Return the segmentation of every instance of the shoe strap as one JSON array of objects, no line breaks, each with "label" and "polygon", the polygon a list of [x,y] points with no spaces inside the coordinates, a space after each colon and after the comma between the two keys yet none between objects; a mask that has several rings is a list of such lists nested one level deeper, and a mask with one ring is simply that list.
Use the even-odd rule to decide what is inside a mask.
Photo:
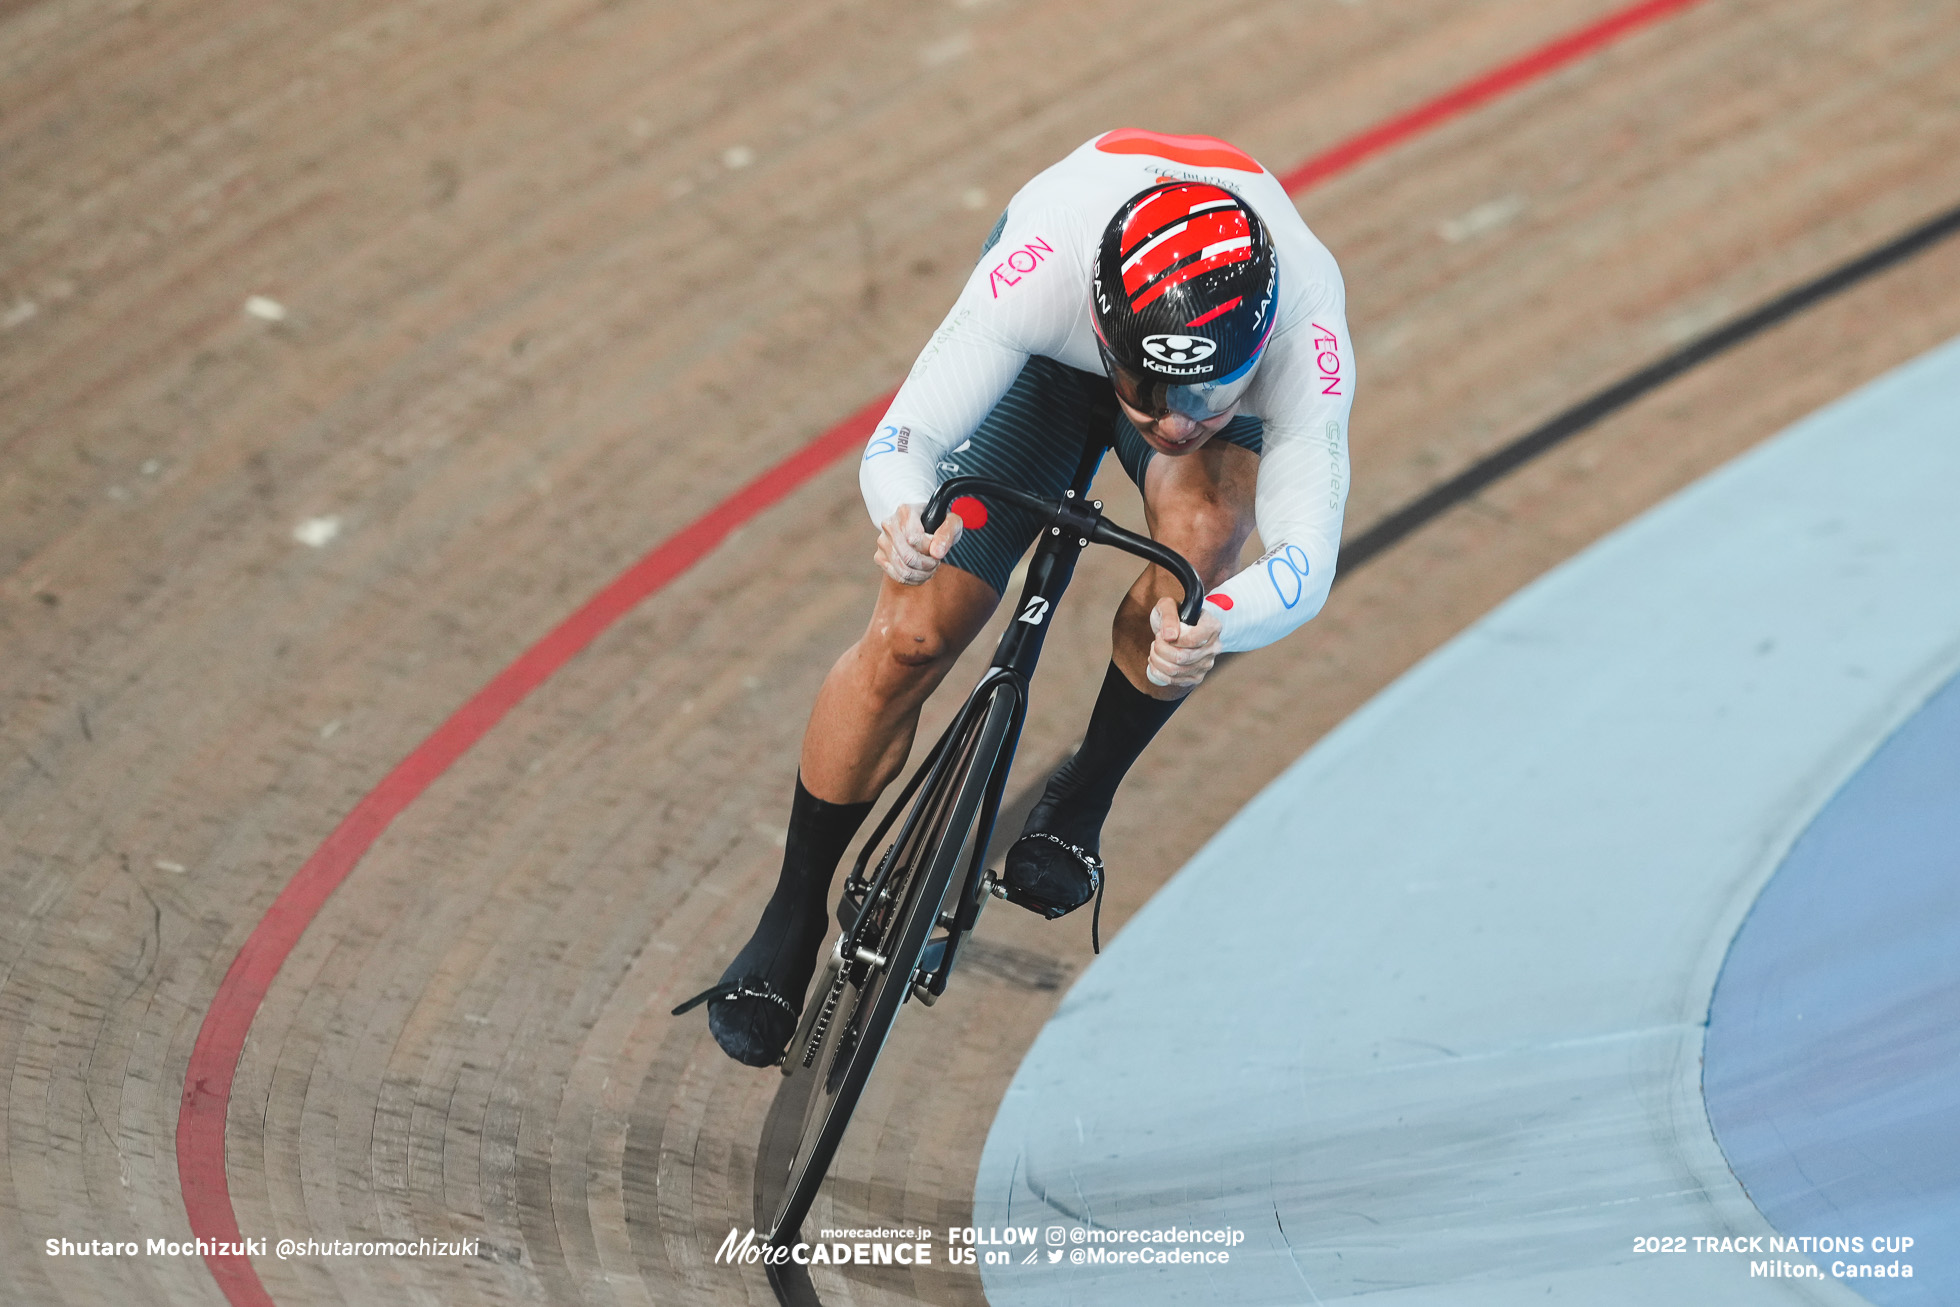
[{"label": "shoe strap", "polygon": [[1090,874],[1095,903],[1092,919],[1092,952],[1100,955],[1099,926],[1105,879],[1103,874],[1104,864],[1098,856],[1049,832],[1031,831],[1022,837],[1046,840],[1059,846],[1076,857]]},{"label": "shoe strap", "polygon": [[780,1007],[794,1019],[800,1015],[797,1009],[760,977],[745,977],[735,981],[721,983],[689,999],[672,1009],[671,1015],[680,1016],[707,1002],[738,998],[751,998],[764,1000]]},{"label": "shoe strap", "polygon": [[1057,845],[1070,853],[1082,862],[1092,877],[1093,887],[1100,888],[1104,864],[1096,854],[1046,831],[1024,832],[1023,838],[1045,840]]},{"label": "shoe strap", "polygon": [[1096,899],[1092,917],[1092,954],[1099,955],[1100,950],[1099,932],[1100,914],[1103,901],[1103,879],[1098,875],[1096,889]]}]

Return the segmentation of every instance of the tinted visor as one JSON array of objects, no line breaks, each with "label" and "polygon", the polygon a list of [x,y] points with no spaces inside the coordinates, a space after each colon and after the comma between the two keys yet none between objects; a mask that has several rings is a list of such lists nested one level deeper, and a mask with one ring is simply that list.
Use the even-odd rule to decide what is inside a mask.
[{"label": "tinted visor", "polygon": [[1264,348],[1232,373],[1209,382],[1194,384],[1175,384],[1138,374],[1120,364],[1104,345],[1102,356],[1114,390],[1123,403],[1151,418],[1159,418],[1173,412],[1200,422],[1219,416],[1240,401],[1252,380]]}]

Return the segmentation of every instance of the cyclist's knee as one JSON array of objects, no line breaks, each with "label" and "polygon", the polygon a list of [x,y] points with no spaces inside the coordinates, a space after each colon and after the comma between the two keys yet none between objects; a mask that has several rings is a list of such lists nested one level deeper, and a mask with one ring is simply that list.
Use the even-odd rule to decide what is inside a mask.
[{"label": "cyclist's knee", "polygon": [[885,669],[901,680],[933,675],[957,657],[958,651],[943,630],[924,613],[906,613],[875,618],[867,639],[869,650]]},{"label": "cyclist's knee", "polygon": [[1215,584],[1233,571],[1240,551],[1253,525],[1241,507],[1218,495],[1196,495],[1159,510],[1155,533],[1158,539],[1189,559],[1207,585]]},{"label": "cyclist's knee", "polygon": [[921,688],[930,691],[986,621],[997,599],[985,582],[951,567],[944,567],[926,587],[906,588],[886,581],[860,648],[880,682],[891,682],[896,689]]}]

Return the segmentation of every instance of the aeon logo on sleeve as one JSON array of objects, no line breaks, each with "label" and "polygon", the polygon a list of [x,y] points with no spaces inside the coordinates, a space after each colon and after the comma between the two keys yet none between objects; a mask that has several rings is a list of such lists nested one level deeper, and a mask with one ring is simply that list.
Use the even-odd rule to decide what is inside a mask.
[{"label": "aeon logo on sleeve", "polygon": [[1187,335],[1167,334],[1153,334],[1145,337],[1142,342],[1143,349],[1151,357],[1165,364],[1186,365],[1200,363],[1216,352],[1217,344],[1208,338]]},{"label": "aeon logo on sleeve", "polygon": [[1323,388],[1322,395],[1340,396],[1341,364],[1338,338],[1335,333],[1317,323],[1311,323],[1314,333],[1313,344],[1316,351],[1316,362]]},{"label": "aeon logo on sleeve", "polygon": [[989,271],[989,284],[991,296],[998,300],[1002,286],[1011,288],[1019,284],[1026,275],[1034,271],[1054,253],[1053,248],[1043,238],[1035,237],[1010,253]]}]

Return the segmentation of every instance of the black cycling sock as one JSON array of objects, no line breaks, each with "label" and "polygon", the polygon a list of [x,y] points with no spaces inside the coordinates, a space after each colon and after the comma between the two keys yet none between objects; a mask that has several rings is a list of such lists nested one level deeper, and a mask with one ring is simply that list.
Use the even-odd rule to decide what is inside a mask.
[{"label": "black cycling sock", "polygon": [[1140,754],[1176,710],[1183,699],[1159,700],[1136,689],[1112,660],[1080,747],[1051,777],[1040,800],[1030,814],[1024,831],[1044,831],[1098,854],[1100,831],[1121,781]]},{"label": "black cycling sock", "polygon": [[786,1007],[759,997],[739,996],[716,1000],[709,1005],[710,1029],[729,1056],[751,1065],[768,1066],[776,1063],[793,1032],[828,924],[827,897],[836,866],[874,803],[837,804],[817,799],[797,777],[780,878],[753,934],[723,974],[723,983],[759,980],[788,1003]]}]

